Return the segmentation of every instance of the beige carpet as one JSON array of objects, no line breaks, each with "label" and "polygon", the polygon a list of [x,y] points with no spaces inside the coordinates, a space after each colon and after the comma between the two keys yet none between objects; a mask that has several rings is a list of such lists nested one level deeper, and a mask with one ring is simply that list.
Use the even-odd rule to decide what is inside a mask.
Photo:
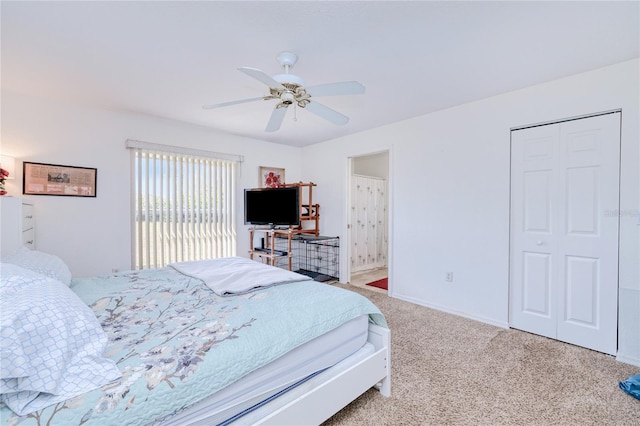
[{"label": "beige carpet", "polygon": [[359,292],[373,301],[385,315],[391,329],[392,343],[392,397],[386,398],[371,389],[327,421],[325,425],[627,425],[640,425],[640,402],[618,389],[618,382],[640,372],[640,368],[615,361],[613,357],[517,330],[507,330],[390,298],[385,294],[347,285],[334,284]]}]

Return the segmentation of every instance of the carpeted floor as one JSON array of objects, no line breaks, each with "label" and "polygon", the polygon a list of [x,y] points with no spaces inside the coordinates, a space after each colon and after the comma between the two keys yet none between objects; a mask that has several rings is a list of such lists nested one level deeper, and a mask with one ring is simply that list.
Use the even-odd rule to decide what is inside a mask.
[{"label": "carpeted floor", "polygon": [[614,357],[513,329],[507,330],[391,298],[381,293],[348,285],[334,284],[368,296],[381,310],[390,325],[392,341],[392,396],[388,399],[371,389],[327,421],[325,425],[579,425],[640,425],[640,402],[618,389],[618,382],[640,372],[640,368],[615,361]]}]

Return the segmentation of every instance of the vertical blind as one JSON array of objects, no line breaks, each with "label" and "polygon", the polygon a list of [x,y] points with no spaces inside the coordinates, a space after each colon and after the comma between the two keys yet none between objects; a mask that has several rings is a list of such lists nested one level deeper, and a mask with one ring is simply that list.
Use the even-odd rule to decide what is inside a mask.
[{"label": "vertical blind", "polygon": [[133,253],[135,269],[159,268],[175,262],[232,256],[236,256],[236,185],[237,161],[176,152],[170,152],[137,147],[132,151],[134,178],[133,201],[134,248]]}]

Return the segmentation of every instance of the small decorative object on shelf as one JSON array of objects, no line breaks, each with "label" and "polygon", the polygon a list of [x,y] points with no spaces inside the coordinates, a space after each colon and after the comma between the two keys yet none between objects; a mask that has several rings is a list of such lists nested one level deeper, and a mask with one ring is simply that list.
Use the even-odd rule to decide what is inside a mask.
[{"label": "small decorative object on shelf", "polygon": [[7,192],[5,188],[5,181],[9,176],[9,172],[3,168],[0,168],[0,196],[3,196],[7,194]]}]

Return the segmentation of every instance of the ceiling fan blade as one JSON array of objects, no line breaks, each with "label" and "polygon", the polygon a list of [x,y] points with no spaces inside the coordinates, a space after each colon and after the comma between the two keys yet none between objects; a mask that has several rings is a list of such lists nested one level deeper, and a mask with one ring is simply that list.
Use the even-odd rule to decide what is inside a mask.
[{"label": "ceiling fan blade", "polygon": [[286,114],[288,105],[280,103],[274,108],[266,128],[265,131],[270,132],[277,131],[280,127],[283,121]]},{"label": "ceiling fan blade", "polygon": [[318,85],[306,88],[306,91],[313,96],[325,96],[348,95],[363,94],[365,91],[365,86],[356,81],[347,81],[343,82],[331,83]]},{"label": "ceiling fan blade", "polygon": [[254,78],[270,87],[277,88],[284,88],[281,84],[265,73],[261,70],[255,68],[247,67],[239,67],[238,70]]},{"label": "ceiling fan blade", "polygon": [[265,97],[254,97],[256,98],[251,98],[238,100],[230,101],[214,104],[203,105],[202,108],[205,109],[211,109],[228,106],[238,104],[256,101],[265,99]]},{"label": "ceiling fan blade", "polygon": [[310,101],[304,108],[317,115],[337,125],[344,125],[349,121],[349,117],[346,116],[326,106],[321,104],[314,101]]}]

